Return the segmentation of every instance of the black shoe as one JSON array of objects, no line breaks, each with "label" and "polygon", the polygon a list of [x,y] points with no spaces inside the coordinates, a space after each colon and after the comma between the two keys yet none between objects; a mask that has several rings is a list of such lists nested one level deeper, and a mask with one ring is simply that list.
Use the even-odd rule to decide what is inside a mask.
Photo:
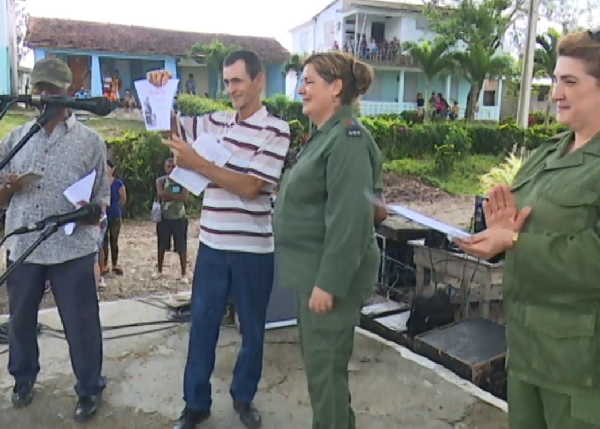
[{"label": "black shoe", "polygon": [[15,384],[11,398],[12,403],[15,408],[23,408],[31,404],[33,397],[33,382],[23,382]]},{"label": "black shoe", "polygon": [[257,409],[250,403],[239,401],[234,400],[233,405],[235,411],[239,414],[241,422],[249,429],[257,429],[261,427],[262,423],[261,415]]},{"label": "black shoe", "polygon": [[101,394],[96,395],[79,396],[78,401],[75,408],[74,415],[74,420],[78,422],[83,422],[87,421],[92,418],[95,414],[100,405],[101,401]]},{"label": "black shoe", "polygon": [[186,407],[182,412],[181,415],[172,429],[195,429],[196,425],[209,418],[210,416],[210,410],[197,411]]}]

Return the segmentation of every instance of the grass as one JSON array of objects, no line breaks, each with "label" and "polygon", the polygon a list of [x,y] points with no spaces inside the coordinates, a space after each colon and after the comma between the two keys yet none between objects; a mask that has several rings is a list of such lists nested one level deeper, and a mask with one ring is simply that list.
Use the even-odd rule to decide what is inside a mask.
[{"label": "grass", "polygon": [[385,172],[394,172],[414,176],[426,183],[439,188],[451,194],[458,195],[475,195],[483,193],[480,186],[480,176],[486,173],[492,168],[498,166],[502,161],[501,157],[486,155],[470,155],[457,162],[451,172],[447,175],[441,175],[435,172],[433,159],[421,159],[421,160],[409,158],[395,160],[383,163]]},{"label": "grass", "polygon": [[27,116],[23,114],[17,114],[9,113],[0,120],[0,139],[2,139],[7,135],[15,128],[22,125],[33,118],[31,116]]},{"label": "grass", "polygon": [[[144,129],[144,125],[142,121],[111,118],[94,117],[81,122],[95,130],[105,139],[107,139],[121,135],[125,131],[140,131]],[[27,111],[25,112],[9,112],[0,122],[0,139],[3,139],[10,131],[32,119],[33,119],[35,111]]]}]

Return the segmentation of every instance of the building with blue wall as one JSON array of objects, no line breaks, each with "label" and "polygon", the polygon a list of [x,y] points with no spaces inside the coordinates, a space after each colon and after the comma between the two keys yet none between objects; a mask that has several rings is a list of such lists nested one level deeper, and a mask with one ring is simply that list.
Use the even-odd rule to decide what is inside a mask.
[{"label": "building with blue wall", "polygon": [[188,52],[195,43],[209,44],[218,39],[223,44],[237,46],[255,51],[264,61],[267,74],[266,97],[285,92],[283,66],[289,57],[289,52],[278,42],[272,38],[237,36],[232,35],[184,32],[144,27],[47,18],[30,18],[26,44],[34,50],[35,61],[51,56],[59,57],[68,63],[74,73],[73,93],[83,87],[93,96],[102,96],[107,87],[107,83],[116,77],[121,81],[119,94],[122,98],[126,90],[134,91],[133,81],[145,78],[147,71],[158,69],[166,69],[179,78],[183,89],[186,80],[191,77],[196,83],[197,93],[215,96],[218,87],[216,73],[199,60],[189,57]]},{"label": "building with blue wall", "polygon": [[15,35],[14,20],[14,5],[13,0],[0,0],[0,94],[11,94],[13,87],[13,81],[16,74],[16,62],[14,50],[15,49],[14,42]]}]

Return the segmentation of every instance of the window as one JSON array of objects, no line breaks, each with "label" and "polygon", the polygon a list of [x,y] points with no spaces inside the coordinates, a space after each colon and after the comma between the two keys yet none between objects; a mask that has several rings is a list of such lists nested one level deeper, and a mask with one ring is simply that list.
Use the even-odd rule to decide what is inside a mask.
[{"label": "window", "polygon": [[483,96],[483,105],[486,106],[496,106],[496,91],[494,90],[485,90]]},{"label": "window", "polygon": [[424,16],[419,16],[417,17],[416,18],[416,29],[421,30],[427,30],[428,28],[428,22],[426,17]]}]

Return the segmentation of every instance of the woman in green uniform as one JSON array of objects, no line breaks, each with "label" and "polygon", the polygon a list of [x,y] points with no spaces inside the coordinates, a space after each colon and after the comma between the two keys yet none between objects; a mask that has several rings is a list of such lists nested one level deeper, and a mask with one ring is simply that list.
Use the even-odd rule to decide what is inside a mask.
[{"label": "woman in green uniform", "polygon": [[600,429],[600,80],[600,32],[590,31],[568,34],[559,43],[553,97],[558,109],[558,121],[568,126],[570,131],[543,145],[532,154],[516,176],[512,188],[500,187],[493,190],[486,210],[489,229],[460,244],[468,252],[486,258],[507,250],[504,277],[504,294],[507,329],[509,379],[508,384],[509,418],[511,429]]},{"label": "woman in green uniform", "polygon": [[379,254],[374,235],[375,210],[370,197],[381,193],[381,154],[369,133],[352,115],[352,107],[358,96],[366,92],[372,80],[372,71],[369,66],[345,54],[332,52],[311,55],[304,63],[304,78],[300,92],[303,99],[303,111],[316,125],[317,129],[298,156],[297,162],[285,175],[277,198],[274,219],[276,278],[280,285],[294,288],[297,293],[300,337],[313,413],[313,429],[354,429],[355,419],[350,403],[347,366],[353,350],[354,328],[359,320],[361,303],[374,287],[379,260]]}]

